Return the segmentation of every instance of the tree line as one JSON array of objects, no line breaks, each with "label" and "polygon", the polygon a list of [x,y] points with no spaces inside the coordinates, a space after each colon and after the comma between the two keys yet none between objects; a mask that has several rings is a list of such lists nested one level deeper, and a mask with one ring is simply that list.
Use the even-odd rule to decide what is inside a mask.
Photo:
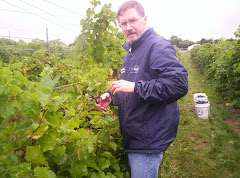
[{"label": "tree line", "polygon": [[[210,39],[202,38],[201,40],[194,42],[190,40],[184,40],[181,38],[175,35],[172,35],[170,39],[169,38],[169,42],[173,45],[177,46],[179,48],[187,48],[192,45],[195,44],[199,44],[201,45],[205,43],[217,43],[221,40],[219,39],[215,39],[215,40],[211,38]],[[234,39],[232,38],[228,39],[225,40],[227,41],[234,41]]]}]

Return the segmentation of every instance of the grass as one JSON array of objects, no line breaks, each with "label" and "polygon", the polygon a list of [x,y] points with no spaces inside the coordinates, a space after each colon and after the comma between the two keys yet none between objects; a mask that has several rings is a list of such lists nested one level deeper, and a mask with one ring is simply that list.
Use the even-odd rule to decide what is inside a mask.
[{"label": "grass", "polygon": [[[177,138],[165,153],[166,158],[164,164],[169,163],[169,170],[162,168],[161,177],[218,177],[222,178],[229,177],[240,177],[240,142],[239,129],[238,131],[228,124],[228,120],[235,121],[240,119],[231,113],[229,109],[225,106],[223,101],[206,79],[196,68],[190,58],[190,52],[181,52],[180,60],[189,72],[188,82],[189,80],[189,90],[188,94],[178,101],[179,103],[181,115],[179,128]],[[193,97],[193,93],[206,93],[210,102],[210,117],[207,119],[199,119],[195,113],[195,109]]]}]

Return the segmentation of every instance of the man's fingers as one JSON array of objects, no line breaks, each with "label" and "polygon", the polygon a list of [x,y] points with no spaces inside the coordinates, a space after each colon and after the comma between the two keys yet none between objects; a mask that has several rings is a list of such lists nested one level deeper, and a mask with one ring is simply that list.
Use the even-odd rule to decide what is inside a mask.
[{"label": "man's fingers", "polygon": [[115,94],[115,90],[120,86],[114,85],[111,87],[111,91],[114,95]]},{"label": "man's fingers", "polygon": [[111,98],[109,93],[106,93],[100,96],[101,101],[102,100],[110,100],[110,98]]},{"label": "man's fingers", "polygon": [[96,104],[96,106],[102,110],[107,111],[107,108],[101,104]]},{"label": "man's fingers", "polygon": [[124,80],[120,80],[112,82],[111,87],[111,91],[114,95],[119,92],[134,93],[135,82],[131,82]]}]

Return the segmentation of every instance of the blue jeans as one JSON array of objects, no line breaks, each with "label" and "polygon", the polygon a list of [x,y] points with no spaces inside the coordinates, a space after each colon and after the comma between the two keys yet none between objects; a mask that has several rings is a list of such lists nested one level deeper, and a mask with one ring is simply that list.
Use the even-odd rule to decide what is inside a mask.
[{"label": "blue jeans", "polygon": [[163,153],[152,154],[150,153],[128,153],[128,158],[131,170],[131,178],[156,178],[158,177],[158,173],[159,167],[163,157]]}]

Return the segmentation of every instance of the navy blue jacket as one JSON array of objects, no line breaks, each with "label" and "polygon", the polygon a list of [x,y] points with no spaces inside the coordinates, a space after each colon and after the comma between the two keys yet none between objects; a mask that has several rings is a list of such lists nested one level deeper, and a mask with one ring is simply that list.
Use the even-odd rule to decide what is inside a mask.
[{"label": "navy blue jacket", "polygon": [[118,92],[118,102],[119,118],[123,139],[125,152],[156,153],[164,151],[174,140],[176,136],[179,122],[180,114],[177,100],[184,96],[188,91],[188,83],[187,78],[188,74],[186,70],[177,58],[175,49],[170,43],[157,35],[153,29],[147,29],[141,37],[131,44],[129,43],[125,44],[124,47],[128,52],[123,61],[120,79],[135,82],[134,93],[128,93]]}]

